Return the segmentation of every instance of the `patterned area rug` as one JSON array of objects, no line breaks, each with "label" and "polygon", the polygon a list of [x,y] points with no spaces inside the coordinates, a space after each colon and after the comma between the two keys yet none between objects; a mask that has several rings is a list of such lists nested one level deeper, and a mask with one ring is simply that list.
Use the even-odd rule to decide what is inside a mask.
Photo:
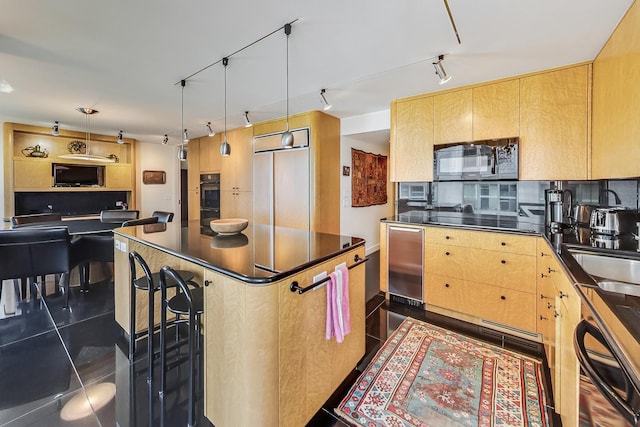
[{"label": "patterned area rug", "polygon": [[548,425],[545,408],[545,396],[542,385],[541,366],[539,361],[408,317],[384,344],[336,410],[339,415],[354,425],[370,427],[385,426],[402,427],[515,426],[543,427]]}]

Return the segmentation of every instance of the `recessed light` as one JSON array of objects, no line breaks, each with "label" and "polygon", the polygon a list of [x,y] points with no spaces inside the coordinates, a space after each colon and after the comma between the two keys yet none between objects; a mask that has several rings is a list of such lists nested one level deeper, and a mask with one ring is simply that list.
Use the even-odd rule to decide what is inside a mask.
[{"label": "recessed light", "polygon": [[0,83],[0,92],[9,94],[13,92],[14,90],[12,86],[5,80],[1,80]]}]

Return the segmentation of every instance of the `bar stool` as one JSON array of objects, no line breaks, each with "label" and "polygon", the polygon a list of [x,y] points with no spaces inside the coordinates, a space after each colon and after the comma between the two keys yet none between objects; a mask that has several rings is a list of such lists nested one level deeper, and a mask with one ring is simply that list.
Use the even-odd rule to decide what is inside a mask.
[{"label": "bar stool", "polygon": [[[147,354],[149,370],[147,380],[151,383],[153,376],[153,360],[154,356],[153,347],[153,337],[155,328],[154,315],[154,293],[160,290],[160,277],[159,273],[151,273],[150,269],[145,261],[139,253],[132,251],[129,254],[130,274],[131,280],[130,293],[129,356],[130,363],[134,363],[134,357],[136,341],[147,336]],[[147,331],[136,332],[136,290],[147,291],[148,297],[148,326]],[[192,272],[183,270],[179,270],[182,276],[187,278],[194,287],[196,284],[190,280],[195,276]],[[173,287],[177,286],[175,281],[169,280],[167,287]],[[142,270],[143,276],[137,278],[137,266]]]},{"label": "bar stool", "polygon": [[[195,380],[196,370],[195,359],[200,351],[200,327],[204,304],[204,296],[202,286],[191,290],[180,274],[166,265],[160,271],[160,284],[162,303],[161,319],[160,348],[161,378],[159,396],[164,400],[166,381],[166,339],[167,311],[177,315],[185,315],[187,319],[175,320],[179,322],[188,324],[188,384],[189,390],[188,398],[189,402],[187,427],[194,426],[195,418],[195,390],[196,384]],[[167,299],[167,287],[172,281],[178,284],[178,291],[175,296]]]}]

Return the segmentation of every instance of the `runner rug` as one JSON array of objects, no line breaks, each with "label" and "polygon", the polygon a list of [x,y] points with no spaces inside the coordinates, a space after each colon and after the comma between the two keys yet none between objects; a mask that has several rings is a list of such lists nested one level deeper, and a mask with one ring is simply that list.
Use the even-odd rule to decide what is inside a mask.
[{"label": "runner rug", "polygon": [[399,427],[422,426],[440,427],[477,426],[484,427],[501,426],[523,426],[538,427],[549,426],[545,410],[545,394],[542,386],[541,363],[537,360],[407,317],[384,344],[335,411],[351,424],[368,427],[387,426]]}]

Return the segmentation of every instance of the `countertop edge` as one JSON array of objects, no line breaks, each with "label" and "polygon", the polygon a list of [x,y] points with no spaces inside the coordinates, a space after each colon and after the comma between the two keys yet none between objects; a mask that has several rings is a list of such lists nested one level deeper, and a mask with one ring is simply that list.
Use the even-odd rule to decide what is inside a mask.
[{"label": "countertop edge", "polygon": [[325,261],[353,250],[364,246],[366,242],[364,239],[356,243],[325,256],[321,257],[300,265],[292,269],[282,272],[274,273],[274,275],[269,277],[253,277],[241,274],[209,263],[201,259],[192,257],[172,250],[165,247],[121,231],[120,227],[113,230],[114,234],[148,246],[176,257],[196,264],[205,268],[241,281],[251,285],[263,285],[277,282],[306,269],[321,263]]}]

